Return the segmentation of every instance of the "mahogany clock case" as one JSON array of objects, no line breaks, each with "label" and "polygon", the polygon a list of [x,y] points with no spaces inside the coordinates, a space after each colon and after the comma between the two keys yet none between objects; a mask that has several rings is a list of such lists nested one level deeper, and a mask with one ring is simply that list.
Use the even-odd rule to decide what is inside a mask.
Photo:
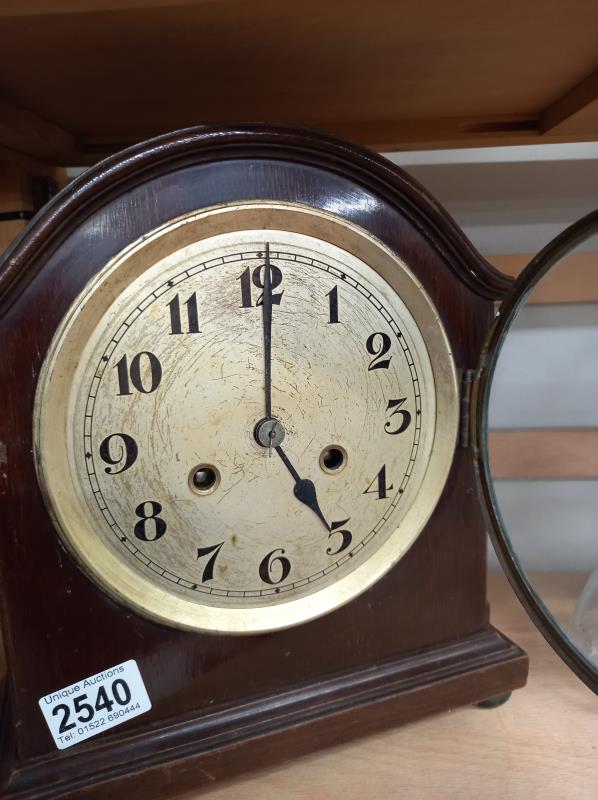
[{"label": "mahogany clock case", "polygon": [[[61,545],[36,480],[32,440],[33,404],[39,370],[58,324],[85,284],[121,249],[166,222],[196,209],[243,200],[286,201],[323,209],[366,230],[398,254],[420,280],[439,312],[461,377],[477,367],[495,303],[512,285],[476,252],[444,210],[412,179],[381,157],[328,136],[295,129],[255,126],[191,129],[154,139],[100,163],[67,187],[37,217],[8,253],[0,267],[0,380],[4,404],[0,422],[0,568],[3,627],[9,672],[3,686],[2,797],[32,798],[126,796],[130,798],[167,797],[173,793],[437,711],[503,694],[526,683],[527,656],[489,625],[486,595],[486,523],[476,484],[474,458],[464,426],[440,504],[406,557],[370,590],[334,612],[300,626],[265,635],[228,636],[187,632],[157,624],[114,602],[84,575]],[[136,659],[151,700],[152,711],[65,751],[57,751],[37,703],[40,697],[128,659]],[[462,398],[465,418],[468,395]]]}]

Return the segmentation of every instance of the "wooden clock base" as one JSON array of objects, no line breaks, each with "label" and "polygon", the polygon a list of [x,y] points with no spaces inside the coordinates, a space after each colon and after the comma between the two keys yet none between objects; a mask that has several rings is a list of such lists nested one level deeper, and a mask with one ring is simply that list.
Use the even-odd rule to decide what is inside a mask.
[{"label": "wooden clock base", "polygon": [[223,780],[433,714],[507,694],[525,684],[529,661],[523,651],[491,626],[480,633],[393,661],[386,662],[254,701],[241,708],[225,709],[201,717],[181,719],[140,736],[112,743],[106,739],[71,760],[67,751],[57,751],[48,759],[19,762],[14,760],[12,731],[15,725],[6,685],[2,710],[2,752],[4,780],[9,781],[1,797],[23,800],[48,800],[52,798],[95,799],[117,796],[133,800],[164,799]]}]

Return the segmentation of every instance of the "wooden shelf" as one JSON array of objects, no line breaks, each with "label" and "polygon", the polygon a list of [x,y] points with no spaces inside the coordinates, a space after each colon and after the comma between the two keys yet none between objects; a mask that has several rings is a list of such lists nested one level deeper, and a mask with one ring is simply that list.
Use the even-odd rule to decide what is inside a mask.
[{"label": "wooden shelf", "polygon": [[[519,604],[502,573],[489,574],[489,593],[492,621],[527,651],[531,659],[528,686],[514,693],[508,703],[494,710],[465,708],[325,751],[226,785],[218,785],[203,794],[187,794],[183,800],[247,800],[258,797],[262,800],[308,800],[362,800],[366,798],[405,798],[457,800],[482,797],[488,800],[593,800],[598,794],[598,775],[595,744],[598,739],[598,720],[595,697],[566,667],[543,640]],[[541,573],[533,576],[551,610],[561,619],[568,620],[587,575],[579,573]]]},{"label": "wooden shelf", "polygon": [[[549,303],[565,303],[598,302],[598,253],[573,253],[566,258],[549,272],[538,284],[527,301],[534,304]],[[512,255],[498,255],[487,258],[496,268],[512,277],[517,277],[535,254],[514,254]]]},{"label": "wooden shelf", "polygon": [[489,451],[491,468],[493,477],[499,479],[520,479],[525,478],[548,479],[598,479],[598,429],[558,429],[526,429],[492,430],[489,435]]},{"label": "wooden shelf", "polygon": [[52,165],[83,164],[155,134],[196,124],[247,121],[299,124],[331,131],[381,150],[588,140],[598,139],[598,76],[595,59],[598,4],[593,0],[580,0],[566,9],[560,0],[536,0],[498,5],[490,0],[425,0],[419,3],[358,3],[353,0],[293,3],[270,0],[119,0],[0,0],[0,69],[3,101],[0,105],[0,147],[4,158],[28,157]]}]

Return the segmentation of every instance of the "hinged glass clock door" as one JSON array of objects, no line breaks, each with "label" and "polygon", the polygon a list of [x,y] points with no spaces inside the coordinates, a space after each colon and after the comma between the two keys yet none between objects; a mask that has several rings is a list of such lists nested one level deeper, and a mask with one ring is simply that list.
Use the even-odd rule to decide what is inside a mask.
[{"label": "hinged glass clock door", "polygon": [[[598,342],[598,211],[594,211],[564,231],[538,254],[523,271],[499,309],[476,375],[472,401],[471,433],[481,489],[488,509],[489,533],[502,566],[525,609],[550,644],[577,675],[594,691],[598,692],[598,372],[596,365]],[[563,599],[546,601],[545,591],[551,574],[558,569],[568,572],[566,579],[573,583],[577,602],[572,606]]]}]

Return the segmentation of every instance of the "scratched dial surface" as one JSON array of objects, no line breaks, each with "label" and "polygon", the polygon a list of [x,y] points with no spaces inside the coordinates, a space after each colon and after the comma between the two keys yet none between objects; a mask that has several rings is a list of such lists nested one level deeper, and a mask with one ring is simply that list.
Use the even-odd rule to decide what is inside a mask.
[{"label": "scratched dial surface", "polygon": [[[360,592],[409,548],[433,507],[433,490],[422,507],[422,490],[439,433],[438,380],[446,384],[452,363],[439,375],[414,315],[400,293],[364,257],[378,244],[359,249],[360,231],[343,228],[324,238],[337,223],[325,217],[283,230],[275,211],[256,218],[255,213],[235,230],[204,229],[195,241],[187,224],[200,224],[202,215],[173,222],[117,257],[85,291],[58,335],[41,384],[67,372],[60,386],[69,485],[75,510],[53,509],[66,540],[92,574],[98,570],[92,549],[106,560],[100,577],[109,590],[155,616],[182,615],[170,620],[177,624],[236,631],[281,627],[321,614]],[[51,426],[45,402],[38,423],[41,439]],[[413,294],[418,286],[404,265],[394,262]],[[257,434],[264,417],[276,424],[276,434]],[[50,501],[54,493],[42,457],[40,470]],[[85,527],[88,540],[80,548],[74,526]],[[269,382],[271,407],[265,401]]]}]

